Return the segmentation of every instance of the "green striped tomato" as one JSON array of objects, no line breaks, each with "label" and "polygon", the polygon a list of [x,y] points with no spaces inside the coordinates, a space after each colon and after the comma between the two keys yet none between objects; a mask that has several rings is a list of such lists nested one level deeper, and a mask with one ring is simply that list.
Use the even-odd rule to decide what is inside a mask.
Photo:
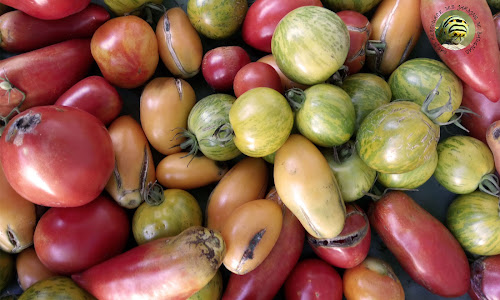
[{"label": "green striped tomato", "polygon": [[356,148],[361,159],[370,167],[382,173],[404,173],[415,169],[421,165],[430,158],[437,145],[440,135],[440,131],[439,126],[435,124],[420,110],[420,106],[412,102],[406,101],[396,101],[380,106],[369,114],[361,124],[357,133],[356,144]]},{"label": "green striped tomato", "polygon": [[263,157],[277,151],[284,144],[291,132],[294,118],[292,110],[284,96],[273,89],[265,87],[259,87],[250,90],[241,95],[233,105],[229,112],[229,120],[234,132],[234,143],[243,154],[253,157]]},{"label": "green striped tomato", "polygon": [[335,149],[333,148],[325,148],[321,149],[322,154],[324,155],[337,180],[344,202],[351,202],[359,199],[365,195],[365,193],[370,191],[376,179],[377,172],[366,165],[360,158],[357,153],[353,142],[349,142]]},{"label": "green striped tomato", "polygon": [[211,39],[222,39],[227,38],[236,33],[243,23],[248,8],[248,4],[246,0],[226,0],[222,1],[218,0],[189,0],[187,4],[187,14],[194,28],[203,35]]},{"label": "green striped tomato", "polygon": [[356,117],[356,131],[357,131],[361,123],[368,114],[376,108],[391,101],[391,97],[392,95],[390,87],[384,79],[374,74],[368,73],[359,73],[348,76],[343,82],[341,87],[350,97],[355,109]]},{"label": "green striped tomato", "polygon": [[[200,151],[208,158],[218,161],[226,161],[234,158],[241,154],[235,144],[229,120],[229,112],[236,98],[233,96],[219,93],[210,95],[198,101],[191,110],[188,117],[188,130],[194,135]],[[185,142],[188,146],[192,141],[189,140]]]},{"label": "green striped tomato", "polygon": [[483,180],[483,176],[493,173],[495,169],[493,155],[488,146],[483,142],[475,138],[468,136],[451,136],[440,142],[437,147],[438,155],[438,163],[435,171],[434,176],[439,183],[448,190],[457,194],[467,194],[475,191]]},{"label": "green striped tomato", "polygon": [[323,0],[324,6],[335,11],[351,10],[356,11],[362,14],[366,13],[377,5],[382,1],[380,0]]},{"label": "green striped tomato", "polygon": [[334,12],[325,8],[316,6],[305,6],[296,9],[287,14],[278,24],[273,35],[271,47],[272,53],[280,70],[290,79],[300,84],[312,85],[324,82],[342,66],[347,56],[350,44],[349,33],[345,24]]},{"label": "green striped tomato", "polygon": [[304,91],[303,100],[295,116],[296,125],[300,133],[319,146],[326,147],[338,146],[347,142],[353,134],[355,127],[355,119],[356,117],[354,107],[348,94],[340,88],[334,85],[333,84],[318,84],[308,88]]},{"label": "green striped tomato", "polygon": [[412,101],[420,105],[422,105],[427,96],[437,85],[442,75],[442,80],[439,85],[438,90],[439,94],[435,96],[429,107],[431,110],[444,105],[448,102],[451,92],[451,102],[453,111],[446,112],[436,119],[437,122],[448,122],[452,116],[454,111],[459,108],[462,102],[463,90],[461,81],[445,64],[437,60],[428,58],[416,58],[407,61],[394,70],[388,80],[392,93],[392,99],[398,99]]},{"label": "green striped tomato", "polygon": [[468,194],[460,195],[451,203],[448,209],[446,218],[447,226],[465,250],[477,255],[496,255],[500,254],[500,228],[499,205],[499,198],[480,191],[475,191]]},{"label": "green striped tomato", "polygon": [[414,189],[419,187],[429,180],[432,176],[436,168],[438,161],[438,156],[437,151],[433,151],[429,159],[420,166],[413,170],[408,172],[399,174],[379,173],[377,179],[381,184],[388,188],[393,188]]}]

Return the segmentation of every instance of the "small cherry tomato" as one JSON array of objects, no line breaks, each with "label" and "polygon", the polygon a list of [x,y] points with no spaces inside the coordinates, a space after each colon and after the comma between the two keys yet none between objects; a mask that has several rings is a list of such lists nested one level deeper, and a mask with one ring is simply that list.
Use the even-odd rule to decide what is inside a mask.
[{"label": "small cherry tomato", "polygon": [[212,88],[216,91],[230,91],[233,86],[233,82],[237,72],[245,65],[251,62],[249,55],[244,49],[238,46],[229,46],[225,47],[218,47],[208,51],[204,56],[202,62],[202,69],[203,77]]},{"label": "small cherry tomato", "polygon": [[279,92],[279,93],[283,93],[283,88],[280,77],[273,67],[268,64],[261,62],[251,62],[240,69],[237,73],[234,79],[233,85],[233,89],[236,97],[238,97],[245,92],[253,88],[258,87],[268,87],[273,89]]}]

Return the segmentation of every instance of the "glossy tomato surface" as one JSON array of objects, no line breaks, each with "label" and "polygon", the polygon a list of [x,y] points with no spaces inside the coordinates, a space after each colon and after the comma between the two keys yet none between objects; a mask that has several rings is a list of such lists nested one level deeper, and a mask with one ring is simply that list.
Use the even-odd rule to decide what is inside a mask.
[{"label": "glossy tomato surface", "polygon": [[233,86],[234,79],[237,73],[242,67],[251,62],[249,55],[241,46],[227,46],[225,47],[217,47],[206,52],[202,60],[202,70],[203,76],[207,83],[216,91],[230,91]]},{"label": "glossy tomato surface", "polygon": [[253,88],[258,87],[268,87],[273,89],[279,92],[279,93],[283,93],[283,88],[280,77],[273,67],[265,63],[261,62],[251,62],[240,69],[236,74],[233,84],[233,89],[236,97],[238,97],[247,91]]}]

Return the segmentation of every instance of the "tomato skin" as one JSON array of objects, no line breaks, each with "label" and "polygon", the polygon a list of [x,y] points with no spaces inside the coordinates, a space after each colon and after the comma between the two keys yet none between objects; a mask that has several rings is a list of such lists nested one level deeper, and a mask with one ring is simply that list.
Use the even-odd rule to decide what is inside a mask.
[{"label": "tomato skin", "polygon": [[16,268],[18,279],[19,285],[24,291],[37,282],[57,275],[57,273],[51,271],[46,267],[42,263],[38,257],[35,251],[34,247],[29,247],[24,250],[17,255],[16,260]]},{"label": "tomato skin", "polygon": [[468,261],[463,249],[451,233],[442,223],[416,203],[410,196],[400,191],[390,191],[372,205],[367,212],[371,226],[394,255],[399,263],[412,279],[433,293],[443,297],[457,297],[466,293],[470,286],[470,270]]},{"label": "tomato skin", "polygon": [[271,42],[272,36],[277,25],[283,17],[294,9],[303,6],[317,6],[324,7],[320,0],[291,0],[287,1],[267,0],[258,0],[253,3],[248,10],[242,26],[242,37],[244,42],[256,49],[264,52],[271,53]]},{"label": "tomato skin", "polygon": [[343,10],[336,13],[344,22],[347,26],[350,38],[350,47],[344,65],[348,67],[348,74],[353,74],[358,73],[365,64],[367,43],[372,30],[372,26],[368,19],[362,14],[358,12],[350,10]]},{"label": "tomato skin", "polygon": [[[19,109],[21,111],[34,106],[39,106],[53,104],[57,99],[61,95],[68,89],[86,76],[93,63],[93,59],[90,50],[90,39],[74,39],[11,57],[0,61],[0,66],[2,81],[5,81],[6,77],[13,86],[26,94],[26,98]],[[10,92],[0,93],[0,114],[5,117],[13,109],[20,104],[22,97],[21,93],[15,89]],[[39,83],[43,80],[43,84]]]},{"label": "tomato skin", "polygon": [[286,299],[293,300],[320,299],[327,299],[338,300],[342,299],[343,292],[342,283],[342,279],[336,270],[325,262],[318,259],[306,259],[297,263],[284,284]]},{"label": "tomato skin", "polygon": [[123,100],[117,91],[107,80],[100,76],[89,76],[76,83],[57,99],[54,105],[69,106],[78,108],[88,112],[97,117],[105,125],[109,125],[113,120],[117,118],[121,111],[123,106]]},{"label": "tomato skin", "polygon": [[272,54],[268,54],[268,55],[262,57],[256,62],[262,62],[268,64],[273,67],[280,77],[282,86],[285,91],[287,90],[295,87],[304,90],[308,88],[309,86],[297,83],[287,78],[279,68],[273,55]]},{"label": "tomato skin", "polygon": [[236,97],[238,97],[247,91],[253,88],[258,87],[268,87],[273,89],[279,92],[279,93],[283,93],[283,88],[280,77],[273,67],[265,63],[259,62],[251,62],[240,69],[237,73],[234,79],[233,85],[233,89]]},{"label": "tomato skin", "polygon": [[495,23],[496,33],[497,36],[499,49],[500,49],[500,12],[497,12],[493,17]]},{"label": "tomato skin", "polygon": [[100,196],[91,202],[82,206],[70,208],[50,208],[40,219],[34,232],[34,245],[37,255],[42,263],[51,271],[62,274],[70,274],[82,271],[118,254],[124,249],[129,233],[129,220],[125,210],[108,197]]},{"label": "tomato skin", "polygon": [[205,53],[202,60],[202,70],[203,76],[207,83],[216,91],[224,92],[232,89],[235,76],[242,67],[251,62],[249,55],[244,49],[238,46],[226,46],[224,47],[219,47],[212,49]]},{"label": "tomato skin", "polygon": [[2,3],[13,8],[20,10],[31,16],[35,17],[39,19],[50,20],[54,20],[63,18],[76,13],[82,10],[89,5],[91,0],[75,0],[71,1],[63,0],[49,0],[45,1],[31,0],[25,0],[21,1],[15,0],[2,0]]},{"label": "tomato skin", "polygon": [[158,44],[155,32],[147,22],[136,16],[130,15],[121,17],[112,18],[97,29],[92,38],[91,43],[91,47],[92,55],[97,63],[104,77],[112,84],[122,88],[135,88],[143,84],[150,79],[155,71],[159,61],[159,57]]},{"label": "tomato skin", "polygon": [[482,257],[475,260],[471,266],[471,289],[468,291],[472,299],[496,299],[500,298],[500,255]]},{"label": "tomato skin", "polygon": [[52,105],[32,108],[18,115],[9,122],[0,141],[0,157],[7,179],[11,185],[21,196],[34,203],[45,206],[56,206],[67,207],[84,205],[95,199],[103,190],[113,170],[114,164],[114,154],[111,139],[106,129],[97,118],[88,113],[76,108]]}]

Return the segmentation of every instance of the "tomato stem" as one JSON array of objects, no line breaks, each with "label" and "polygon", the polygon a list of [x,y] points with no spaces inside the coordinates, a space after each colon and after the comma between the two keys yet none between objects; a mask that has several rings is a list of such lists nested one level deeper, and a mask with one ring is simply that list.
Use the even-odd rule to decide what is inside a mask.
[{"label": "tomato stem", "polygon": [[366,49],[366,56],[374,56],[375,58],[375,72],[380,73],[379,68],[380,70],[380,66],[382,63],[382,61],[386,46],[386,42],[379,40],[370,40],[367,42]]},{"label": "tomato stem", "polygon": [[352,156],[355,150],[355,144],[353,141],[349,140],[349,141],[345,143],[342,145],[335,147],[333,147],[333,157],[336,163],[340,164],[344,162]]},{"label": "tomato stem", "polygon": [[497,196],[499,194],[500,190],[499,180],[497,176],[494,174],[485,174],[481,179],[479,186],[479,190],[493,196]]},{"label": "tomato stem", "polygon": [[342,65],[326,82],[340,87],[343,83],[349,74],[349,70],[348,66],[344,65]]},{"label": "tomato stem", "polygon": [[442,106],[433,109],[429,109],[430,105],[437,95],[440,95],[438,90],[443,78],[442,74],[440,74],[440,77],[436,85],[432,91],[427,95],[421,107],[421,111],[430,119],[437,125],[445,125],[448,123],[439,123],[435,120],[445,113],[453,111],[451,91],[451,87],[448,92],[449,96],[448,102]]},{"label": "tomato stem", "polygon": [[298,88],[291,88],[285,92],[285,96],[292,109],[296,112],[300,110],[301,109],[306,98],[305,92],[302,89]]},{"label": "tomato stem", "polygon": [[165,199],[163,187],[156,181],[155,182],[151,182],[149,183],[147,188],[145,189],[143,197],[146,203],[152,206],[156,206],[162,204]]}]

